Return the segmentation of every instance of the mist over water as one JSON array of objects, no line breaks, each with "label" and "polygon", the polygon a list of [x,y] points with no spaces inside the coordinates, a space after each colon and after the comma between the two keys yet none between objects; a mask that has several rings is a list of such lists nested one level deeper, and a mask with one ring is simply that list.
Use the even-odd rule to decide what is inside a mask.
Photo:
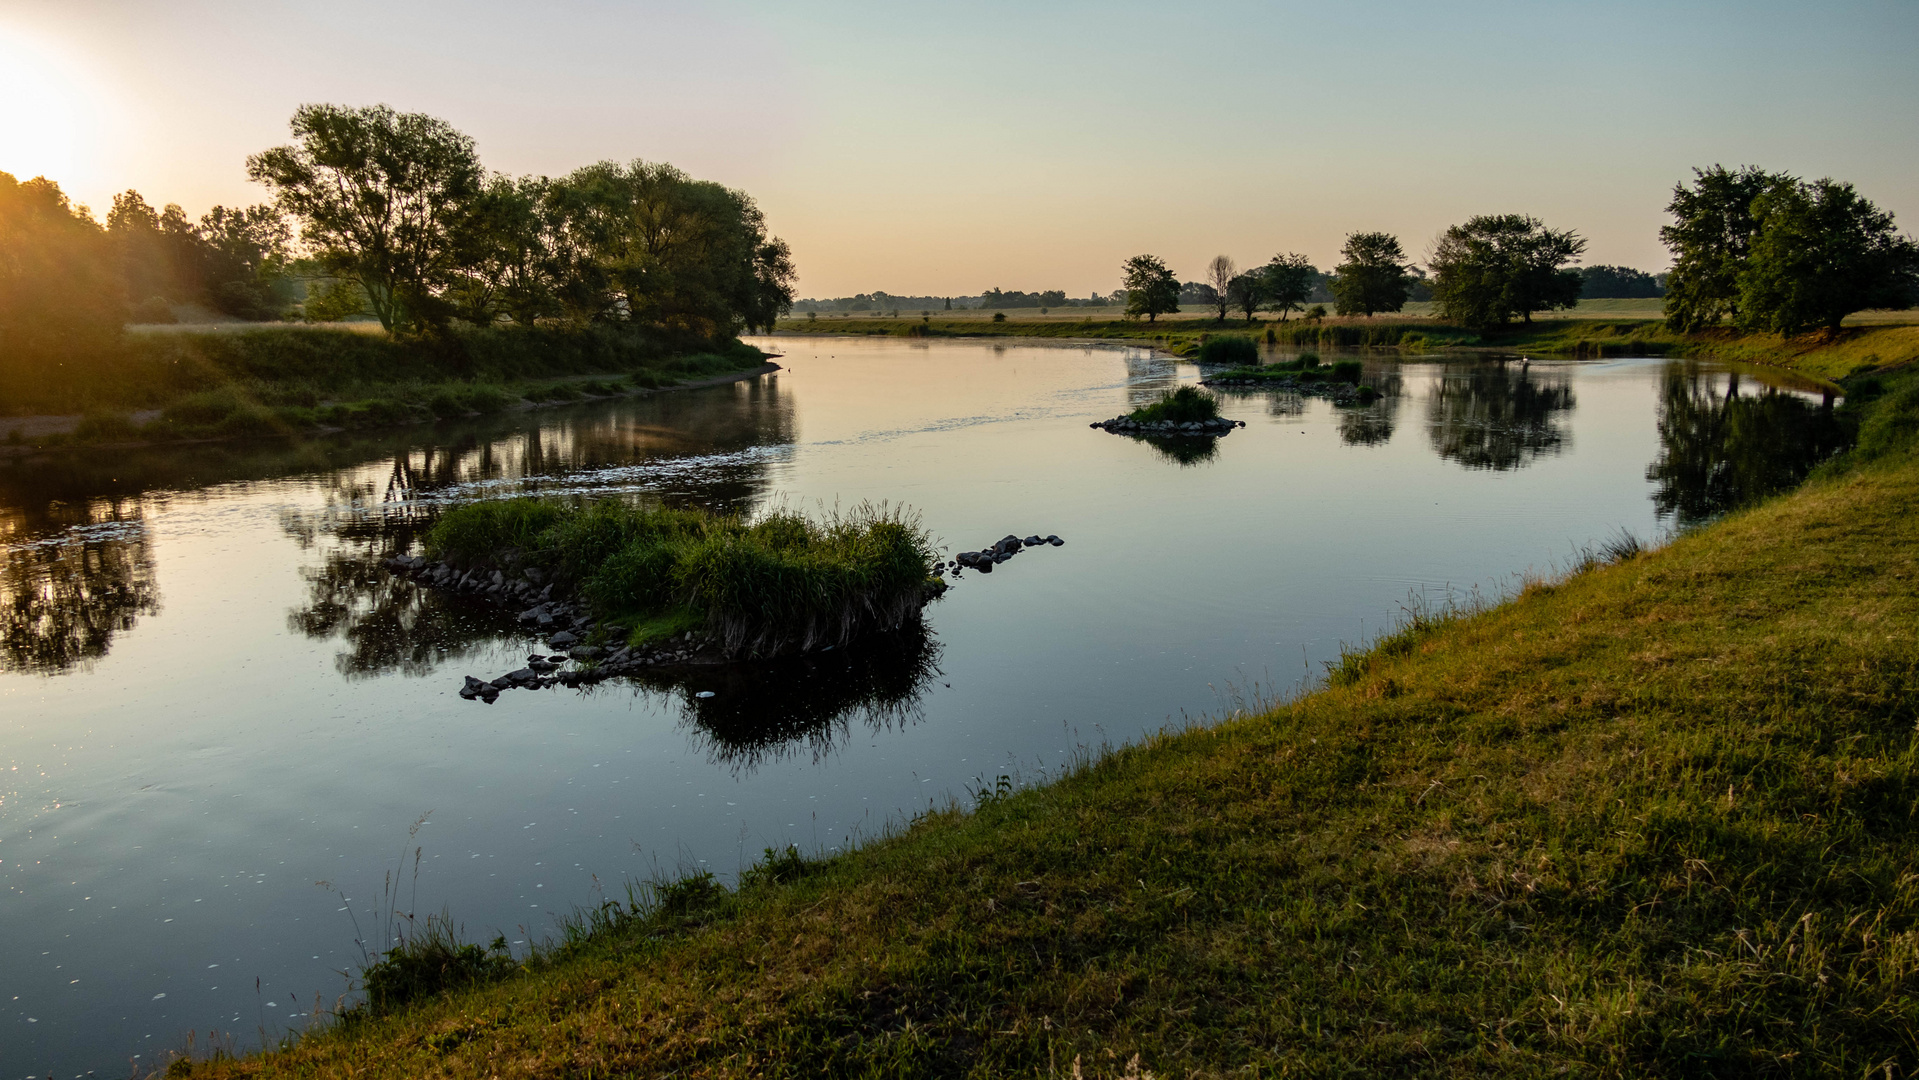
[{"label": "mist over water", "polygon": [[[769,338],[787,370],[748,384],[306,443],[224,444],[0,463],[0,926],[0,1077],[118,1071],[182,1048],[187,1030],[226,1032],[241,1048],[301,1027],[317,1001],[331,1008],[376,932],[385,874],[402,871],[404,909],[451,912],[473,938],[532,942],[627,878],[698,867],[729,877],[767,847],[836,848],[1006,775],[1032,782],[1091,749],[1309,685],[1341,648],[1391,627],[1408,599],[1502,592],[1624,529],[1649,539],[1790,483],[1844,443],[1825,401],[1757,374],[1665,361],[1365,360],[1380,401],[1353,409],[1278,391],[1224,393],[1223,413],[1248,425],[1219,440],[1137,440],[1087,428],[1199,376],[1197,368],[1134,349]],[[914,506],[951,553],[1034,532],[1066,539],[961,581],[927,611],[925,631],[777,664],[505,695],[491,707],[457,698],[461,675],[498,676],[545,649],[504,611],[387,576],[379,560],[412,549],[447,506],[526,493],[627,498],[750,512],[778,503],[801,511],[880,499]]]}]

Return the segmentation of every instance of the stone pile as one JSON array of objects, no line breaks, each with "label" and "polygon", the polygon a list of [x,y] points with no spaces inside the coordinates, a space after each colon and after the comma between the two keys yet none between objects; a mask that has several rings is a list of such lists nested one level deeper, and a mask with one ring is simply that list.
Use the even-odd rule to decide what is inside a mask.
[{"label": "stone pile", "polygon": [[579,602],[554,595],[555,587],[538,568],[528,567],[509,577],[503,570],[478,568],[463,570],[417,556],[399,555],[384,561],[389,571],[414,579],[422,585],[475,595],[509,608],[522,607],[518,620],[544,637],[551,653],[529,655],[527,665],[490,681],[467,676],[459,696],[492,704],[504,690],[587,685],[617,675],[636,673],[643,669],[718,662],[719,656],[702,634],[692,631],[638,649],[626,646],[602,647],[583,643],[598,629],[615,639],[623,639],[629,629],[616,623],[598,623]]},{"label": "stone pile", "polygon": [[961,569],[972,569],[982,573],[990,573],[995,565],[1006,561],[1025,548],[1045,545],[1056,547],[1064,545],[1064,541],[1056,535],[1041,536],[1033,535],[1023,538],[1010,534],[992,545],[977,551],[962,551],[949,563],[943,562],[936,564],[935,571],[949,573],[957,577]]},{"label": "stone pile", "polygon": [[1178,423],[1167,421],[1142,423],[1122,415],[1111,420],[1092,422],[1089,427],[1114,433],[1132,435],[1188,436],[1223,436],[1235,428],[1245,426],[1243,421],[1236,421],[1224,418],[1216,418],[1201,422],[1188,422]]}]

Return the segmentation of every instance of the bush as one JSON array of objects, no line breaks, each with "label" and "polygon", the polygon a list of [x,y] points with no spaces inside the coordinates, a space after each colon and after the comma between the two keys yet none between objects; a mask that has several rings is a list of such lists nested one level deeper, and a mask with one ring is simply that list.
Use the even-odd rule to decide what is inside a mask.
[{"label": "bush", "polygon": [[1239,335],[1221,335],[1204,341],[1199,350],[1197,358],[1200,363],[1239,366],[1247,366],[1259,363],[1259,351],[1254,339]]},{"label": "bush", "polygon": [[366,993],[368,1010],[376,1015],[388,1013],[406,1004],[456,989],[502,978],[519,968],[508,953],[504,937],[497,937],[489,949],[460,941],[458,931],[446,915],[427,916],[423,930],[403,941],[361,972],[361,983]]},{"label": "bush", "polygon": [[1133,421],[1141,423],[1174,423],[1203,422],[1219,418],[1218,399],[1191,386],[1183,386],[1173,391],[1163,394],[1157,402],[1134,411],[1130,416]]},{"label": "bush", "polygon": [[451,389],[442,389],[432,395],[426,404],[436,417],[445,418],[463,416],[469,411],[465,400]]}]

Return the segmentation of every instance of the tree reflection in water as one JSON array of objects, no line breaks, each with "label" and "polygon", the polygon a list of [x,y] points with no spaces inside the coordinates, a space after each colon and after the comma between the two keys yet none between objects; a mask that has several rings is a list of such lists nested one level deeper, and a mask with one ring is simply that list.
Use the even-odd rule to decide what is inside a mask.
[{"label": "tree reflection in water", "polygon": [[1535,374],[1524,364],[1477,362],[1443,370],[1428,397],[1428,426],[1435,452],[1469,469],[1506,471],[1525,467],[1542,454],[1558,454],[1568,442],[1562,421],[1576,405],[1568,377]]},{"label": "tree reflection in water", "polygon": [[140,616],[157,612],[159,600],[150,543],[137,500],[99,500],[81,504],[53,502],[35,514],[16,509],[0,513],[0,604],[5,629],[0,632],[0,662],[6,669],[55,674],[85,666],[108,653],[114,634],[131,630]]},{"label": "tree reflection in water", "polygon": [[1656,486],[1654,499],[1656,514],[1687,528],[1766,496],[1796,486],[1816,465],[1851,444],[1850,426],[1835,415],[1830,396],[1820,404],[1770,386],[1754,396],[1741,396],[1739,374],[1730,374],[1723,397],[1714,391],[1715,378],[1705,376],[1696,364],[1673,364],[1664,371],[1659,422],[1660,452],[1645,474]]}]

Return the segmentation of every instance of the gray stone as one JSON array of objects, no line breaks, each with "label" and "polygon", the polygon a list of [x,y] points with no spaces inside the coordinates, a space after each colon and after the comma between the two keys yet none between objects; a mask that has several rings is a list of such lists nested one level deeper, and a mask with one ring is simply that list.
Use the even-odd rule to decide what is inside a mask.
[{"label": "gray stone", "polygon": [[535,672],[530,668],[522,668],[509,673],[503,678],[511,684],[521,684],[534,682],[537,677]]},{"label": "gray stone", "polygon": [[1037,546],[1045,542],[1042,538],[1036,535],[1025,537],[1022,542],[1024,546],[1028,547]]},{"label": "gray stone", "polygon": [[1064,542],[1061,538],[1056,535],[1050,535],[1045,538],[1045,542],[1054,547],[1063,546]]},{"label": "gray stone", "polygon": [[599,647],[587,645],[580,645],[569,650],[569,654],[572,659],[580,661],[595,661],[601,659],[605,654],[605,650]]},{"label": "gray stone", "polygon": [[567,631],[561,631],[550,636],[548,642],[550,648],[563,651],[579,643],[579,638],[574,634]]}]

